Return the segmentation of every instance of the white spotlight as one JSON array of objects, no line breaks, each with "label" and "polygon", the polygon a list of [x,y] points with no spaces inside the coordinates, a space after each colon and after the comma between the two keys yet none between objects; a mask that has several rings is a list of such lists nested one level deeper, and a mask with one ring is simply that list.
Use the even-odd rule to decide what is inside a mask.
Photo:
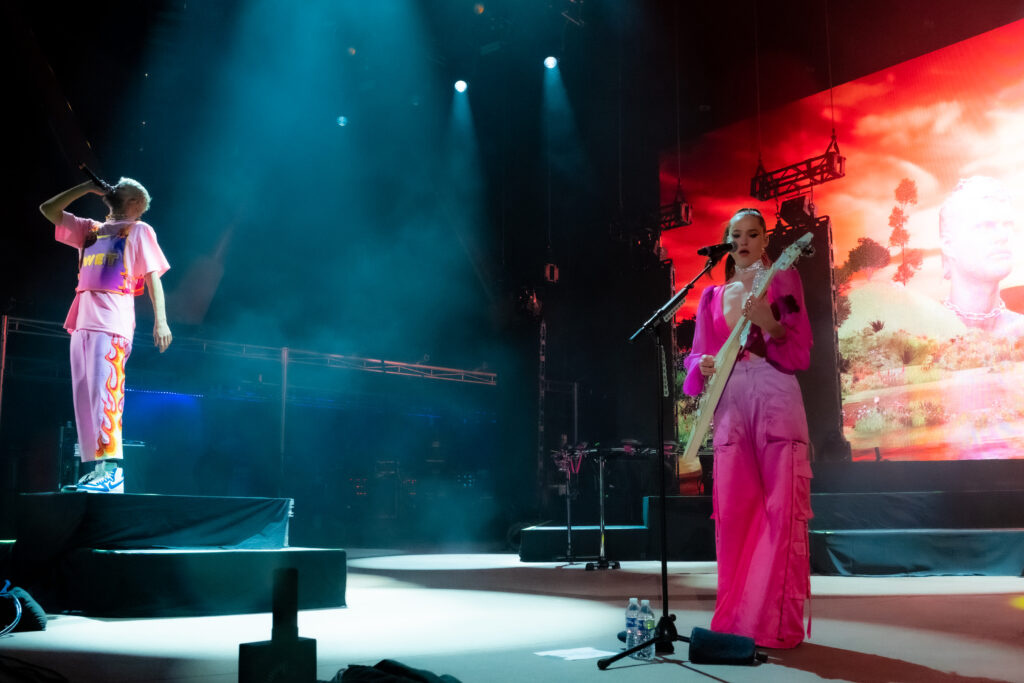
[{"label": "white spotlight", "polygon": [[456,91],[461,93],[467,91],[468,84],[463,80],[459,80],[455,82],[454,87]]},{"label": "white spotlight", "polygon": [[558,63],[558,59],[553,56],[548,56],[550,57],[545,58],[544,62],[545,68],[552,69],[556,67]]}]

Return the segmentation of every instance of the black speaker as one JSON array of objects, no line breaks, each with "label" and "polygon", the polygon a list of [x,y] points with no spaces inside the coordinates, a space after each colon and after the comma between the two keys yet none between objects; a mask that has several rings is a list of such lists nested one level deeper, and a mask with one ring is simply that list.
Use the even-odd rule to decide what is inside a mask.
[{"label": "black speaker", "polygon": [[690,632],[688,660],[693,663],[704,664],[751,665],[758,661],[766,661],[766,656],[755,651],[755,641],[751,638],[743,636],[720,633],[696,627]]},{"label": "black speaker", "polygon": [[239,683],[316,683],[316,640],[297,637],[297,601],[298,569],[286,568],[274,571],[272,640],[239,644]]},{"label": "black speaker", "polygon": [[316,639],[300,638],[280,642],[272,640],[240,644],[238,678],[239,683],[316,683]]}]

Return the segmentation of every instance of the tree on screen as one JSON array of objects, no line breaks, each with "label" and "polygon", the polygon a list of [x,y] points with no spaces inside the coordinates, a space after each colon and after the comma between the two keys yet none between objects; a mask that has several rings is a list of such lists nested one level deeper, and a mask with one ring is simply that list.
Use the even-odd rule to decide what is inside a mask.
[{"label": "tree on screen", "polygon": [[834,269],[834,280],[837,291],[836,304],[836,324],[841,325],[849,315],[851,311],[848,295],[850,287],[850,279],[855,273],[863,272],[869,281],[876,270],[888,266],[891,260],[891,256],[887,248],[872,239],[864,237],[858,239],[858,245],[849,251],[847,261],[841,266]]},{"label": "tree on screen", "polygon": [[875,270],[888,266],[891,260],[891,256],[886,248],[870,238],[859,238],[857,246],[849,251],[847,261],[843,267],[850,275],[861,271],[865,272],[868,279]]},{"label": "tree on screen", "polygon": [[893,277],[894,281],[899,282],[905,285],[921,267],[923,260],[923,253],[917,249],[908,249],[909,235],[905,227],[908,220],[908,206],[917,204],[918,198],[916,183],[912,179],[904,178],[900,182],[894,192],[897,203],[889,217],[889,226],[893,228],[889,238],[889,246],[900,249],[901,255],[901,263]]}]

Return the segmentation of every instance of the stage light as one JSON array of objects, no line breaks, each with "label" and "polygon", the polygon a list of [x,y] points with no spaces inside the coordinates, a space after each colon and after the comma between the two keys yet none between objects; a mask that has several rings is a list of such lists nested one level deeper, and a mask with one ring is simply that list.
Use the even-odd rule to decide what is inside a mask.
[{"label": "stage light", "polygon": [[466,91],[469,85],[463,80],[459,80],[455,82],[454,87],[456,91],[461,93]]},{"label": "stage light", "polygon": [[349,122],[346,116],[339,116],[336,121],[338,126],[343,127],[347,126],[348,122]]},{"label": "stage light", "polygon": [[557,58],[553,56],[548,56],[544,61],[545,67],[549,69],[553,69],[557,66],[558,62]]}]

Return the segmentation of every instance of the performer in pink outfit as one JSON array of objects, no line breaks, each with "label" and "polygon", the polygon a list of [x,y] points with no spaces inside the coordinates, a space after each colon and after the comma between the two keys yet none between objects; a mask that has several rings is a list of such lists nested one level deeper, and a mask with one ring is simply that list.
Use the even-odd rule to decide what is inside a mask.
[{"label": "performer in pink outfit", "polygon": [[[155,315],[153,339],[161,354],[173,340],[166,317],[161,275],[170,268],[157,242],[154,228],[138,219],[148,208],[150,198],[144,187],[132,179],[122,178],[109,194],[90,181],[69,189],[44,202],[39,209],[55,226],[55,239],[79,250],[79,281],[64,327],[71,333],[71,362],[73,399],[82,464],[97,463],[79,482],[79,489],[94,492],[123,492],[122,447],[121,431],[125,384],[125,362],[130,354],[135,326],[134,298],[148,287]],[[64,211],[73,201],[89,193],[100,194],[110,210],[103,224]]]},{"label": "performer in pink outfit", "polygon": [[714,413],[714,460],[713,515],[715,520],[718,573],[718,594],[711,627],[714,631],[752,637],[760,647],[792,648],[804,640],[804,602],[810,597],[808,535],[811,472],[808,457],[808,430],[800,390],[793,372],[808,368],[812,338],[799,276],[793,269],[778,271],[760,299],[749,295],[771,268],[765,252],[768,241],[765,221],[756,209],[740,209],[727,224],[725,239],[737,246],[726,262],[726,284],[705,289],[699,303],[693,347],[685,362],[684,392],[697,396],[715,371],[715,356],[744,312],[753,325]]}]

